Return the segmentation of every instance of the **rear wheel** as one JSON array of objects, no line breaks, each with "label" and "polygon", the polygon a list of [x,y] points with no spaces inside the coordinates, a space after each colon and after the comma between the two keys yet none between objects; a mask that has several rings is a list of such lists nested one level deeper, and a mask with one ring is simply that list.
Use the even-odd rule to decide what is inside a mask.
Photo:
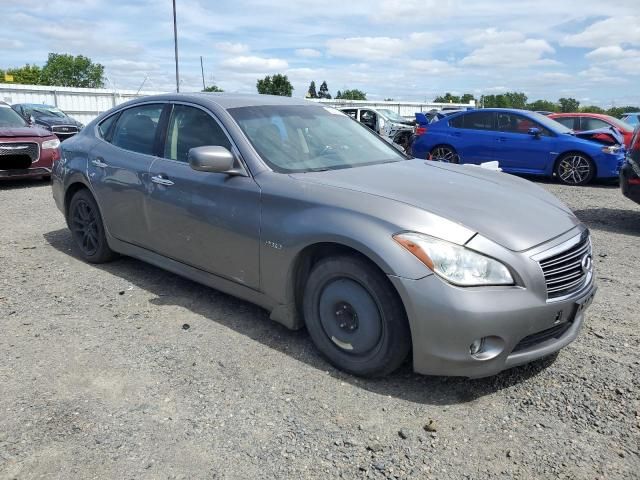
[{"label": "rear wheel", "polygon": [[401,365],[406,358],[410,348],[410,332],[402,303],[387,278],[366,260],[353,256],[340,256],[320,261],[312,270],[305,286],[303,303],[306,326],[315,345],[334,366],[353,374],[363,376],[380,376],[390,373]]},{"label": "rear wheel", "polygon": [[102,263],[107,262],[115,258],[116,254],[108,246],[100,213],[94,198],[88,190],[83,189],[75,193],[70,202],[67,214],[67,222],[72,233],[75,249],[81,258],[90,263]]},{"label": "rear wheel", "polygon": [[430,159],[436,161],[459,164],[460,160],[459,156],[454,148],[446,145],[440,145],[433,148],[430,153]]},{"label": "rear wheel", "polygon": [[560,182],[569,185],[584,185],[590,182],[595,175],[595,167],[592,160],[583,154],[575,152],[565,155],[558,161],[555,172]]}]

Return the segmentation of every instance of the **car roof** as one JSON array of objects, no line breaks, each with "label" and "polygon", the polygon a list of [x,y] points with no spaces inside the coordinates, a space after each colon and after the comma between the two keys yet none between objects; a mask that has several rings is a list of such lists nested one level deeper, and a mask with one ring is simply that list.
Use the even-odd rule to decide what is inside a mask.
[{"label": "car roof", "polygon": [[570,116],[600,118],[603,119],[611,118],[611,116],[607,114],[598,113],[582,112],[576,112],[574,113],[555,113],[548,116],[553,117],[568,117]]},{"label": "car roof", "polygon": [[15,103],[17,104],[13,104],[13,106],[17,106],[19,105],[24,106],[41,107],[45,107],[58,108],[56,107],[48,104],[30,103]]},{"label": "car roof", "polygon": [[205,103],[215,104],[224,109],[228,109],[241,107],[283,105],[303,105],[307,106],[314,105],[320,106],[322,105],[304,100],[281,96],[252,94],[215,93],[202,92],[197,92],[193,93],[174,93],[157,95],[140,98],[127,103],[134,104],[139,102],[160,101],[191,101],[197,103]]}]

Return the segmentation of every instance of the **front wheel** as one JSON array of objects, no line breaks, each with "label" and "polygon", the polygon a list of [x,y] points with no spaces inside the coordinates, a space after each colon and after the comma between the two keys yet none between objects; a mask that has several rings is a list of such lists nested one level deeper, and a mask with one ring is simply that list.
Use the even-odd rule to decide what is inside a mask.
[{"label": "front wheel", "polygon": [[355,375],[372,377],[385,375],[397,369],[407,357],[410,347],[410,331],[402,303],[386,276],[365,260],[354,256],[341,256],[322,260],[313,268],[306,283],[303,300],[305,322],[313,342],[323,355],[336,367]]},{"label": "front wheel", "polygon": [[595,167],[591,159],[580,153],[572,153],[564,156],[557,162],[555,173],[561,183],[569,185],[585,185],[591,181],[595,175]]}]

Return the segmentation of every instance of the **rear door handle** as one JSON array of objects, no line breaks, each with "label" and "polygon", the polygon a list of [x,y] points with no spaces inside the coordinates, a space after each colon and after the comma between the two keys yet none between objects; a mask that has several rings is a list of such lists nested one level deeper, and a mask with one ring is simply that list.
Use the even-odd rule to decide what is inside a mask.
[{"label": "rear door handle", "polygon": [[108,166],[109,165],[102,160],[104,160],[102,157],[98,157],[91,161],[94,166],[101,168],[104,168]]},{"label": "rear door handle", "polygon": [[151,177],[152,182],[162,185],[166,186],[170,186],[174,185],[174,182],[160,175],[155,176]]}]

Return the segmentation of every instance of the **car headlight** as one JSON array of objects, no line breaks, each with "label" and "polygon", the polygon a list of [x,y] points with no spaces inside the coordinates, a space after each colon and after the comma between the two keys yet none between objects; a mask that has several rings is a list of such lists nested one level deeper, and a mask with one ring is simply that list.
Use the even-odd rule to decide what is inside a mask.
[{"label": "car headlight", "polygon": [[413,232],[394,234],[393,239],[406,249],[436,274],[453,285],[464,286],[513,285],[514,281],[512,276],[507,267],[498,261],[461,246],[426,235]]},{"label": "car headlight", "polygon": [[602,152],[610,154],[616,154],[621,151],[621,147],[616,145],[617,146],[606,146],[602,147]]},{"label": "car headlight", "polygon": [[41,147],[43,150],[52,149],[56,149],[60,146],[60,142],[59,139],[50,139],[52,140],[47,140],[42,143]]}]

